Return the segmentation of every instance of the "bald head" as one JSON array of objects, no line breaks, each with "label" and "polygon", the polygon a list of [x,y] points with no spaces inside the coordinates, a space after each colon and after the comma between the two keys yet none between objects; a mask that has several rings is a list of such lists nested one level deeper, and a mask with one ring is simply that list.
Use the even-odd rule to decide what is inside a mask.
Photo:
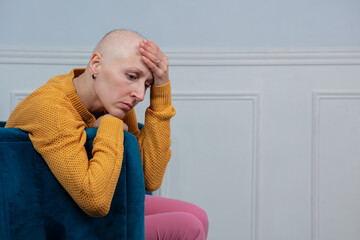
[{"label": "bald head", "polygon": [[117,59],[121,57],[126,57],[130,54],[138,54],[138,44],[145,38],[139,34],[130,30],[113,30],[105,35],[99,42],[94,49],[93,53],[97,52],[101,54],[105,61],[113,59]]}]

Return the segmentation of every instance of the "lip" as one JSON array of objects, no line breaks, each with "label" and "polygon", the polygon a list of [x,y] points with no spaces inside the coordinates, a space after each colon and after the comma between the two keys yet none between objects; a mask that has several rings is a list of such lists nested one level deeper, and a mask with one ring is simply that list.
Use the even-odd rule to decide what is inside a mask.
[{"label": "lip", "polygon": [[133,107],[131,104],[123,102],[121,102],[121,103],[127,111],[130,111]]}]

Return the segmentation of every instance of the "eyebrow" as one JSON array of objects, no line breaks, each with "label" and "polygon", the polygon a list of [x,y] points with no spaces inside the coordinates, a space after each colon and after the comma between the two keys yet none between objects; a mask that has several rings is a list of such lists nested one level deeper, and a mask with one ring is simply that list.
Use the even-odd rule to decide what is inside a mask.
[{"label": "eyebrow", "polygon": [[139,72],[144,75],[144,72],[140,69],[136,67],[130,67],[130,66],[126,68],[128,71],[132,71]]}]

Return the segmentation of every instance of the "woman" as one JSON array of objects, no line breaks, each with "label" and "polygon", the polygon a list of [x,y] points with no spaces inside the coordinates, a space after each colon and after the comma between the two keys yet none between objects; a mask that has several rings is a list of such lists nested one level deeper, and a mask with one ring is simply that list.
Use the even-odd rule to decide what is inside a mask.
[{"label": "woman", "polygon": [[[6,126],[19,128],[27,132],[35,148],[42,156],[57,179],[83,211],[92,217],[101,217],[108,213],[122,165],[123,147],[123,130],[133,133],[138,138],[143,164],[146,191],[154,191],[160,187],[171,154],[170,147],[170,119],[176,114],[171,102],[171,93],[167,58],[154,42],[149,42],[137,33],[127,30],[116,30],[107,34],[96,46],[86,69],[73,69],[70,73],[54,77],[22,101],[11,114]],[[203,210],[189,203],[157,197],[145,196],[145,239],[206,239],[208,228],[207,215]],[[145,114],[145,123],[143,129],[139,132],[134,108],[138,103],[144,100],[145,90],[150,87],[150,105]],[[84,145],[86,138],[84,128],[98,127],[97,135],[93,145],[93,157],[89,162]]]}]

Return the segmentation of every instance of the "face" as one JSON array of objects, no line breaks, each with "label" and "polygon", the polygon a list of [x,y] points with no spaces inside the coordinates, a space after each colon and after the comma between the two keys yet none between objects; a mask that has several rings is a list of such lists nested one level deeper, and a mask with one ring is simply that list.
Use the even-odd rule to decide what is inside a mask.
[{"label": "face", "polygon": [[144,99],[146,89],[153,83],[153,79],[151,71],[147,68],[145,64],[141,59],[141,55],[136,52],[131,53],[120,58],[111,59],[107,61],[102,62],[96,77],[94,85],[94,89],[100,103],[105,110],[112,115],[118,118],[123,119],[128,112]]}]

